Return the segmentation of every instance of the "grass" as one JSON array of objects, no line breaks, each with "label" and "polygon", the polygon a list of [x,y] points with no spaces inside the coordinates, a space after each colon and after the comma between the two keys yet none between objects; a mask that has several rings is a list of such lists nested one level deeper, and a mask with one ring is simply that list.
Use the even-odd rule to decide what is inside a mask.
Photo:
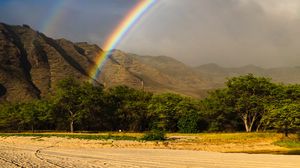
[{"label": "grass", "polygon": [[153,130],[153,131],[146,133],[144,135],[141,139],[141,140],[150,141],[164,141],[166,140],[166,136],[164,131],[157,130]]},{"label": "grass", "polygon": [[53,137],[72,138],[78,139],[93,140],[138,140],[139,138],[137,136],[119,135],[107,133],[99,134],[83,134],[73,133],[75,134],[69,133],[0,133],[0,137],[16,136],[27,137]]},{"label": "grass", "polygon": [[[93,140],[131,140],[138,141],[136,140],[147,141],[157,141],[165,140],[164,137],[159,137],[159,139],[156,137],[152,138],[147,138],[148,133],[144,134],[140,133],[121,133],[117,132],[99,133],[92,133],[94,134],[86,133],[63,133],[61,132],[55,133],[51,132],[53,133],[0,133],[0,137],[16,136],[19,137],[35,137],[39,138],[46,137],[53,137],[72,138],[78,139]],[[159,134],[158,136],[163,136]]]},{"label": "grass", "polygon": [[300,150],[300,141],[298,140],[288,139],[284,139],[286,140],[282,140],[274,142],[274,144],[282,147],[291,148],[299,148]]},{"label": "grass", "polygon": [[[274,142],[279,140],[282,134],[272,133],[201,133],[193,134],[171,133],[166,134],[166,138],[170,141],[178,139],[184,139],[191,142],[210,144],[214,144],[218,145],[232,143],[253,143],[263,141],[274,141]],[[75,138],[79,139],[98,140],[106,140],[110,139],[115,140],[143,140],[145,134],[141,133],[126,133],[122,132],[122,133],[117,132],[95,133],[65,133],[61,132],[55,133],[52,132],[48,133],[28,133],[0,133],[0,137],[12,136],[16,136],[45,137],[52,137]]]},{"label": "grass", "polygon": [[300,154],[300,136],[298,135],[290,135],[289,137],[285,137],[280,139],[280,140],[274,142],[273,144],[278,146],[285,147],[291,149],[290,153],[296,153]]},{"label": "grass", "polygon": [[279,146],[284,147],[289,149],[286,154],[293,155],[300,155],[300,142],[299,137],[297,137],[294,135],[295,136],[291,136],[287,138],[283,138],[279,140],[274,142],[273,144]]},{"label": "grass", "polygon": [[[278,133],[201,133],[193,134],[171,133],[166,134],[166,139],[164,142],[153,140],[157,142],[146,142],[143,139],[145,134],[141,133],[110,132],[100,133],[58,133],[51,132],[47,133],[0,133],[0,137],[17,136],[22,136],[33,137],[39,139],[43,137],[53,137],[72,138],[88,140],[122,140],[139,141],[133,143],[127,142],[134,147],[145,147],[145,146],[157,148],[180,149],[194,150],[215,151],[221,152],[254,153],[288,154],[299,155],[300,153],[300,143],[298,138],[297,140],[297,135],[293,135],[291,134],[289,138],[283,138],[283,135]],[[115,141],[118,145],[122,146],[122,142]],[[45,138],[40,140],[46,140]]]},{"label": "grass", "polygon": [[219,151],[232,153],[232,152],[236,153],[267,154],[283,154],[300,155],[300,142],[296,134],[291,134],[289,139],[284,139],[282,134],[276,133],[269,133],[211,133],[187,134],[167,134],[168,137],[178,137],[182,136],[186,137],[190,137],[189,142],[197,144],[198,146],[203,145],[213,149],[213,151]]},{"label": "grass", "polygon": [[173,136],[173,137],[180,136],[194,137],[192,141],[196,141],[210,144],[214,144],[218,145],[232,143],[254,143],[264,141],[275,141],[279,140],[282,136],[281,134],[273,133],[208,133],[188,134],[179,134],[175,133],[173,134],[167,134],[168,137]]}]

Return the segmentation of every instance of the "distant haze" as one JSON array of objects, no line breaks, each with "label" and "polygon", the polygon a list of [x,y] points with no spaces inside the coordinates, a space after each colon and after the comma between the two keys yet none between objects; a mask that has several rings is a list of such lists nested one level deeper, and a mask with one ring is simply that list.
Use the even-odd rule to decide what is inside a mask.
[{"label": "distant haze", "polygon": [[[125,51],[145,55],[164,55],[173,57],[183,62],[193,66],[213,62],[225,66],[240,66],[251,64],[267,67],[290,66],[295,66],[300,65],[300,0],[159,0],[159,3],[142,18],[122,41],[118,48]],[[44,32],[48,35],[56,38],[63,37],[75,41],[86,41],[99,44],[100,46],[111,31],[134,5],[136,1],[110,0],[104,0],[98,1],[94,0],[88,1],[73,0],[62,8],[65,14],[60,17],[60,21],[51,32]],[[0,22],[5,22],[11,24],[21,24],[25,23],[33,26],[33,28],[43,31],[43,25],[46,19],[48,19],[51,12],[50,7],[55,5],[60,0],[46,0],[42,1],[34,0],[27,0],[26,3],[22,0],[2,0],[0,3]]]}]

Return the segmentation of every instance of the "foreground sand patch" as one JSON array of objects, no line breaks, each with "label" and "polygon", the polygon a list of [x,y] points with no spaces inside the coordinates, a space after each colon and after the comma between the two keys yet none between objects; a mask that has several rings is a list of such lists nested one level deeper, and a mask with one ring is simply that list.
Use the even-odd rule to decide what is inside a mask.
[{"label": "foreground sand patch", "polygon": [[[239,167],[273,167],[295,168],[300,165],[300,156],[277,155],[259,154],[224,153],[214,152],[194,151],[197,150],[218,151],[222,150],[229,151],[237,147],[237,144],[228,144],[224,146],[216,145],[198,144],[194,142],[179,141],[165,142],[149,142],[127,141],[115,141],[109,140],[105,141],[72,139],[60,138],[53,137],[49,138],[17,137],[0,137],[0,167],[16,167],[20,166],[27,167],[226,167],[230,168]],[[260,149],[267,149],[270,144],[262,144],[260,144]],[[244,145],[246,149],[255,147],[250,145]],[[185,149],[193,149],[191,150],[183,150]]]}]

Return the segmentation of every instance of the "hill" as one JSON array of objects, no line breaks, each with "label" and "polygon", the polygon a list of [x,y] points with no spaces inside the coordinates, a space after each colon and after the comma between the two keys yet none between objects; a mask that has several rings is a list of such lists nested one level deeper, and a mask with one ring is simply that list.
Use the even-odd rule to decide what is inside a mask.
[{"label": "hill", "polygon": [[207,64],[199,66],[194,68],[205,80],[210,81],[213,86],[218,87],[222,87],[227,78],[237,76],[244,75],[250,73],[254,74],[254,75],[266,77],[271,78],[274,82],[288,84],[300,83],[300,67],[287,67],[267,68],[263,68],[253,65],[248,65],[240,67],[232,68],[221,67],[221,66],[211,63],[213,64]]},{"label": "hill", "polygon": [[[34,98],[38,98],[47,96],[51,92],[57,81],[58,81],[68,76],[72,76],[82,81],[90,79],[88,75],[87,71],[91,63],[91,55],[83,53],[82,54],[80,46],[64,39],[55,40],[48,37],[43,34],[33,30],[28,25],[18,26],[11,26],[1,23],[0,26],[0,72],[1,100],[10,101],[22,101]],[[101,51],[98,47],[94,49]]]},{"label": "hill", "polygon": [[[81,81],[87,81],[91,79],[88,73],[89,69],[95,64],[93,60],[98,53],[102,52],[102,49],[96,45],[85,43],[87,42],[74,43],[65,39],[52,39],[26,25],[20,26],[13,26],[2,23],[0,25],[0,101],[24,101],[36,98],[44,97],[53,91],[57,82],[62,79],[71,76]],[[116,49],[108,60],[103,70],[96,83],[102,83],[107,87],[124,84],[139,89],[144,89],[149,91],[162,92],[168,91],[197,97],[201,96],[206,85],[204,81],[199,76],[194,73],[190,72],[192,69],[177,61],[167,57],[142,57],[132,54],[128,54]],[[154,62],[160,62],[164,61],[160,66],[156,66]],[[183,72],[176,66],[188,70]],[[153,63],[147,63],[147,59],[151,59]],[[166,61],[169,59],[173,61]]]},{"label": "hill", "polygon": [[[85,42],[72,42],[65,39],[53,39],[39,32],[32,29],[27,25],[19,26],[14,26],[0,23],[0,101],[23,101],[45,97],[50,94],[55,90],[56,83],[60,80],[71,76],[83,82],[93,80],[89,74],[89,69],[95,65],[94,59],[98,53],[104,52],[99,46]],[[175,59],[165,56],[142,56],[117,50],[113,50],[112,55],[106,62],[99,77],[94,82],[96,85],[101,83],[107,88],[118,85],[126,85],[133,88],[156,92],[171,92],[199,98],[204,97],[208,90],[223,87],[226,78],[251,73],[256,75],[269,77],[273,78],[275,82],[294,83],[300,83],[300,67],[286,67],[266,69],[251,65],[235,68],[228,68],[222,67],[216,64],[208,64],[195,67],[191,67]]]}]

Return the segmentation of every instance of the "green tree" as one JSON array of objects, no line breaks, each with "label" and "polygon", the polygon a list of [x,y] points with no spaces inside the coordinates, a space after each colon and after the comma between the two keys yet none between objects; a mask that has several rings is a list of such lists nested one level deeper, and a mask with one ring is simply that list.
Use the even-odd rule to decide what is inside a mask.
[{"label": "green tree", "polygon": [[150,100],[151,100],[152,94],[147,92],[142,91],[127,87],[128,86],[117,86],[115,87],[110,89],[108,95],[109,95],[109,99],[111,110],[115,111],[114,113],[115,117],[114,121],[115,123],[114,125],[118,127],[114,129],[118,129],[132,131],[143,131],[147,129],[148,129],[148,119],[147,112],[148,114],[148,109],[147,107]]},{"label": "green tree", "polygon": [[170,93],[163,93],[165,94],[154,95],[149,103],[148,110],[149,110],[149,114],[151,117],[152,122],[153,120],[153,126],[151,126],[155,129],[161,129],[166,131],[175,132],[179,129],[178,128],[177,125],[179,117],[179,112],[177,106],[183,99],[183,97],[179,95]]},{"label": "green tree", "polygon": [[234,110],[234,106],[232,102],[228,93],[228,89],[226,88],[224,89],[218,89],[209,93],[208,97],[203,100],[202,101],[203,110],[205,118],[209,121],[206,121],[209,123],[208,127],[208,131],[240,131],[242,123],[241,123],[238,115]]},{"label": "green tree", "polygon": [[284,86],[284,94],[281,95],[281,98],[288,99],[295,101],[300,101],[300,84],[289,84],[291,85]]},{"label": "green tree", "polygon": [[78,119],[77,122],[81,129],[87,130],[108,129],[106,126],[106,120],[107,116],[104,112],[105,107],[104,98],[104,94],[103,85],[97,85],[95,86],[90,83],[84,82],[86,83],[81,84],[79,88],[78,98],[81,103],[80,108],[81,106],[81,110],[84,110],[82,114],[81,112],[79,117],[78,115]]},{"label": "green tree", "polygon": [[84,107],[82,92],[79,82],[72,78],[68,78],[59,82],[57,88],[54,98],[54,102],[56,110],[60,111],[67,114],[66,116],[69,122],[70,131],[74,133],[74,123],[82,118],[86,115],[87,111]]},{"label": "green tree", "polygon": [[39,100],[33,100],[33,101],[26,103],[21,104],[19,109],[22,120],[21,124],[26,125],[30,125],[32,132],[34,132],[36,127],[40,125],[42,125],[48,121],[48,123],[51,119],[52,109],[51,103],[47,101]]},{"label": "green tree", "polygon": [[22,120],[21,124],[25,125],[29,124],[31,127],[32,132],[34,132],[35,128],[36,124],[37,126],[39,115],[39,111],[37,111],[37,109],[34,103],[25,103],[20,106],[20,115],[22,116]]},{"label": "green tree", "polygon": [[295,84],[285,85],[280,84],[277,88],[275,96],[274,95],[273,100],[268,103],[267,107],[268,111],[266,115],[262,118],[262,124],[265,129],[276,129],[279,131],[283,131],[287,135],[289,131],[294,130],[292,129],[297,129],[297,123],[299,119],[299,115],[297,118],[297,116],[299,113],[299,108],[297,112],[297,106],[299,106],[300,102],[300,86],[299,84]]},{"label": "green tree", "polygon": [[18,130],[18,131],[22,129],[22,124],[21,126],[22,118],[19,111],[20,111],[20,105],[17,103],[8,103],[0,105],[0,126],[1,130]]},{"label": "green tree", "polygon": [[177,104],[176,108],[177,114],[178,112],[179,117],[177,125],[179,132],[188,133],[194,133],[205,130],[207,127],[207,122],[204,118],[204,116],[201,112],[201,106],[200,102],[195,100],[191,98],[186,98],[181,101],[181,102]]},{"label": "green tree", "polygon": [[256,122],[260,120],[264,114],[265,110],[265,104],[269,101],[268,98],[272,96],[273,91],[276,86],[275,84],[271,83],[269,79],[262,77],[256,77],[251,74],[246,75],[238,77],[234,77],[228,80],[226,84],[228,88],[228,92],[231,104],[234,108],[234,110],[239,116],[242,120],[244,124],[246,132],[251,132]]},{"label": "green tree", "polygon": [[291,130],[295,130],[300,128],[300,105],[299,103],[288,100],[285,100],[287,101],[281,103],[280,106],[280,107],[273,106],[269,107],[271,108],[268,118],[269,127],[272,127],[280,131],[283,131],[286,137]]},{"label": "green tree", "polygon": [[152,95],[153,94],[141,91],[137,91],[136,90],[134,99],[128,100],[124,102],[124,105],[122,109],[123,111],[131,114],[127,118],[129,122],[129,124],[128,126],[130,131],[143,131],[149,129],[148,126],[149,122],[147,112],[148,114],[148,104],[151,99]]}]

